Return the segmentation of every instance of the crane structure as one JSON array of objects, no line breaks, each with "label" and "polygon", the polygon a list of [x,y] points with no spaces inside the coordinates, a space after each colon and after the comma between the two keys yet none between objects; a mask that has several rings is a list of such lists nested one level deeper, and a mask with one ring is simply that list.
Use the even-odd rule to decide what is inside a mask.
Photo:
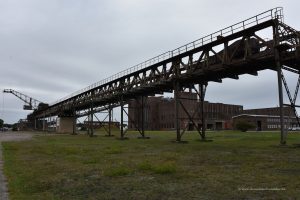
[{"label": "crane structure", "polygon": [[46,104],[38,100],[28,96],[24,94],[19,92],[12,89],[5,89],[4,88],[3,93],[10,93],[12,94],[23,101],[24,103],[25,101],[25,105],[23,107],[24,110],[34,110],[38,109],[39,105],[42,104]]}]

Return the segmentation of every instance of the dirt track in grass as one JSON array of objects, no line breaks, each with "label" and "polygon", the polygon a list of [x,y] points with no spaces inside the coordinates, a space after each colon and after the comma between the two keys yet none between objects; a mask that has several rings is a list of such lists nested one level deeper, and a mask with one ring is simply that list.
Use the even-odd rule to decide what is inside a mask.
[{"label": "dirt track in grass", "polygon": [[4,141],[18,141],[27,140],[32,138],[32,135],[27,133],[22,133],[4,132],[0,132],[0,199],[2,200],[6,200],[10,199],[8,197],[7,182],[3,172],[3,166],[2,151],[2,147],[1,143]]}]

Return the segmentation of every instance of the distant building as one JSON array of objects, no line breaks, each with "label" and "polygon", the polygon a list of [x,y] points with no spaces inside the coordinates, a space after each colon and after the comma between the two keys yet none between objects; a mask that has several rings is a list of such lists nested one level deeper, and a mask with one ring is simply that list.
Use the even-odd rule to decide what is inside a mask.
[{"label": "distant building", "polygon": [[[147,97],[145,101],[144,108],[144,113],[142,110],[141,99],[133,100],[129,102],[128,107],[128,129],[136,129],[137,127],[141,127],[142,115],[144,115],[144,119],[145,121],[144,126],[145,130],[175,130],[175,102],[173,98],[155,97]],[[205,125],[207,129],[232,129],[232,118],[233,116],[241,114],[243,110],[243,107],[239,105],[234,105],[218,103],[211,103],[205,100],[204,105]],[[190,116],[194,116],[193,118],[195,122],[198,127],[202,127],[201,118],[200,107],[200,103],[195,93],[185,92],[181,92],[179,95],[180,100],[189,114]],[[180,128],[183,130],[186,126],[188,130],[194,130],[195,128],[191,122],[190,123],[189,117],[185,112],[181,105],[179,108],[179,112]]]},{"label": "distant building", "polygon": [[[255,126],[252,130],[262,131],[263,130],[277,130],[281,128],[280,121],[280,111],[279,107],[272,107],[270,108],[251,109],[245,110],[244,109],[243,114],[233,116],[233,127],[235,127],[235,124],[239,121],[245,121]],[[283,108],[284,120],[284,127],[289,129],[294,127],[298,127],[298,124],[293,111],[290,107],[285,107]]]},{"label": "distant building", "polygon": [[[253,130],[275,130],[280,129],[280,112],[279,107],[275,107],[243,110],[243,106],[237,105],[218,103],[212,103],[205,100],[204,105],[205,125],[206,129],[215,130],[230,129],[234,129],[236,123],[240,120],[246,121],[254,125]],[[173,98],[157,97],[148,97],[144,99],[144,112],[142,112],[142,108],[141,99],[133,100],[128,103],[128,128],[134,130],[141,127],[142,119],[142,115],[144,115],[144,126],[145,130],[175,130],[175,102]],[[202,128],[200,107],[200,103],[195,93],[185,92],[181,92],[179,95],[180,100],[189,114],[189,115],[193,117],[195,124],[200,128]],[[283,110],[285,126],[286,128],[299,127],[293,111],[290,107],[284,107]],[[187,130],[195,130],[194,126],[190,121],[182,106],[179,106],[179,114],[180,128],[182,129],[187,128]]]},{"label": "distant building", "polygon": [[[263,108],[251,109],[247,109],[243,110],[243,114],[249,114],[262,115],[279,116],[280,112],[279,107],[270,107],[268,108]],[[283,107],[283,112],[284,116],[293,116],[293,110],[289,107]]]}]

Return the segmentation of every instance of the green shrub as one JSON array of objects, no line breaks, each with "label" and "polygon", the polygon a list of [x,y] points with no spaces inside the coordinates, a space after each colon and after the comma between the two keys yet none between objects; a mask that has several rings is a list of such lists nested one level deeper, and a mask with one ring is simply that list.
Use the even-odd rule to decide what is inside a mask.
[{"label": "green shrub", "polygon": [[236,129],[241,131],[244,132],[248,131],[248,130],[253,128],[256,127],[252,124],[246,121],[242,120],[238,121],[235,125]]},{"label": "green shrub", "polygon": [[18,131],[18,127],[17,124],[14,124],[12,128],[12,131]]}]

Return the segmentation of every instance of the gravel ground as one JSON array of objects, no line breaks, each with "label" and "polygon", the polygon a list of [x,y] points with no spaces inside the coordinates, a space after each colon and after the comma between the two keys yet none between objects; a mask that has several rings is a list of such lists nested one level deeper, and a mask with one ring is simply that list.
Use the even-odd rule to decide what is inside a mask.
[{"label": "gravel ground", "polygon": [[32,138],[32,134],[24,133],[20,133],[4,132],[6,133],[0,132],[0,199],[2,200],[6,200],[10,199],[8,197],[7,184],[6,179],[3,173],[3,168],[2,151],[2,147],[1,143],[4,141],[18,141],[27,140]]}]

